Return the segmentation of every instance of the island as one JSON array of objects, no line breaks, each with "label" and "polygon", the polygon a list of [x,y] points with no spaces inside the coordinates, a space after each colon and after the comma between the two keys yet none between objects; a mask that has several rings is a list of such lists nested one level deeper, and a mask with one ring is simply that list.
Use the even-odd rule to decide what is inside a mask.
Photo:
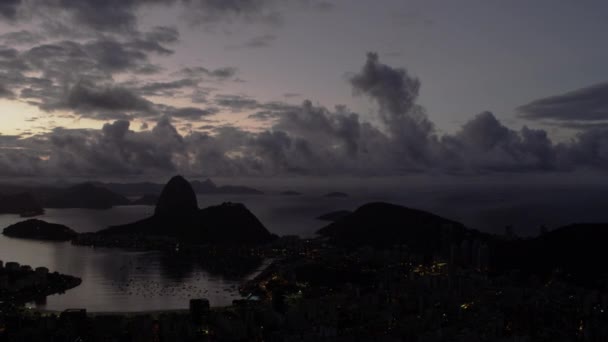
[{"label": "island", "polygon": [[76,237],[78,233],[66,226],[59,224],[55,224],[35,219],[23,221],[9,226],[3,230],[3,235],[10,237],[54,241],[69,241]]},{"label": "island", "polygon": [[274,240],[276,236],[270,233],[258,219],[242,204],[229,202],[199,210],[196,194],[191,184],[184,178],[180,176],[174,176],[167,184],[162,191],[157,203],[154,215],[139,221],[122,225],[110,227],[95,233],[81,234],[74,242],[75,244],[111,246],[118,247],[139,247],[156,249],[163,245],[168,248],[173,248],[177,242],[183,245],[203,244],[220,245],[254,245],[263,244]]}]

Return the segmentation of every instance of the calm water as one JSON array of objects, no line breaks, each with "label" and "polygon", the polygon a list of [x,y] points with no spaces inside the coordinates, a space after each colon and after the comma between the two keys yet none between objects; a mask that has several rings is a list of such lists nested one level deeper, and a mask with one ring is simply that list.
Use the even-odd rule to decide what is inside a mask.
[{"label": "calm water", "polygon": [[[383,200],[431,211],[446,217],[463,222],[471,227],[492,232],[502,232],[506,224],[513,224],[519,234],[532,235],[536,233],[540,224],[546,224],[550,227],[581,221],[608,221],[608,214],[603,201],[608,197],[608,189],[590,188],[586,189],[563,187],[550,190],[511,186],[504,188],[470,189],[466,191],[446,188],[439,190],[426,187],[395,192],[386,191],[382,196],[369,194],[344,198],[325,198],[317,194],[302,196],[256,195],[248,196],[228,196],[212,195],[199,197],[199,207],[205,207],[227,201],[244,203],[272,232],[282,235],[311,236],[326,223],[313,219],[329,211],[355,208],[367,202]],[[35,267],[45,266],[52,270],[81,277],[83,281],[80,286],[61,295],[50,296],[40,308],[50,310],[62,310],[68,308],[86,308],[90,311],[137,311],[187,308],[189,299],[193,297],[206,297],[215,306],[227,305],[239,297],[237,289],[242,279],[226,279],[221,276],[210,274],[194,265],[180,264],[155,252],[130,252],[118,249],[101,249],[73,246],[69,243],[54,243],[8,238],[0,234],[0,261],[15,261]],[[40,219],[66,225],[80,232],[93,232],[111,225],[130,222],[151,215],[153,207],[143,206],[115,207],[111,210],[49,209]],[[13,215],[0,215],[0,229],[24,219]]]},{"label": "calm water", "polygon": [[[10,238],[0,235],[0,260],[17,262],[35,267],[44,266],[53,271],[77,276],[83,279],[81,285],[62,294],[47,297],[46,303],[36,305],[39,309],[62,310],[69,308],[85,308],[94,312],[162,310],[187,308],[189,299],[195,297],[204,297],[209,299],[213,306],[229,305],[233,299],[239,298],[238,286],[243,279],[227,279],[219,275],[210,274],[196,265],[184,264],[164,258],[160,252],[135,252],[113,249],[74,246],[67,242],[56,243]],[[245,203],[271,231],[281,234],[311,235],[325,224],[313,218],[332,208],[332,202],[341,207],[341,203],[330,199],[318,201],[312,205],[301,207],[311,199],[274,196],[200,196],[198,206],[203,207],[228,201]],[[103,210],[69,209],[47,209],[45,215],[36,218],[50,222],[64,224],[79,232],[93,232],[109,226],[133,221],[152,215],[153,206],[129,206]],[[24,219],[16,215],[0,215],[0,229]]]}]

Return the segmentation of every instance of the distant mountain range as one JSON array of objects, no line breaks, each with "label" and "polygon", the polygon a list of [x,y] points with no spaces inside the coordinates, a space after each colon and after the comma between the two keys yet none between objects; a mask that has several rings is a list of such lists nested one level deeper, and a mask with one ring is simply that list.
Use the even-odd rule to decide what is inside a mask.
[{"label": "distant mountain range", "polygon": [[[207,179],[203,181],[194,180],[190,183],[193,189],[196,194],[241,194],[260,195],[264,192],[253,188],[237,185],[229,185],[217,186],[211,179]],[[98,185],[123,195],[128,196],[132,196],[136,195],[140,196],[146,194],[160,194],[165,185],[156,183],[146,182],[141,182],[139,183],[95,183]]]},{"label": "distant mountain range", "polygon": [[77,208],[100,209],[108,209],[114,206],[128,205],[132,202],[124,196],[116,193],[104,187],[91,183],[84,183],[59,190],[52,195],[42,201],[44,207],[49,208]]},{"label": "distant mountain range", "polygon": [[[63,208],[109,209],[115,206],[128,205],[155,205],[165,185],[150,182],[130,183],[115,183],[87,182],[82,184],[59,186],[49,186],[37,185],[33,186],[6,184],[0,184],[0,192],[7,195],[0,195],[0,214],[18,214],[25,217],[40,215],[44,213],[44,208]],[[196,194],[233,194],[260,195],[264,192],[249,187],[234,185],[218,186],[209,179],[202,181],[194,181],[190,184]],[[126,196],[141,196],[133,201]]]},{"label": "distant mountain range", "polygon": [[0,196],[0,214],[18,214],[24,217],[35,216],[40,215],[44,213],[44,209],[37,199],[30,194],[25,192],[13,194],[8,195]]}]

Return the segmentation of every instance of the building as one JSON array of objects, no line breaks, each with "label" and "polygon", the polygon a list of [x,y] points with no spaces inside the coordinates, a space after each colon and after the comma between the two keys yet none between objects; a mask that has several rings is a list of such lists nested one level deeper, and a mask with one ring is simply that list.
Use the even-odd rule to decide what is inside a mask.
[{"label": "building", "polygon": [[210,304],[207,299],[201,298],[203,299],[190,299],[189,310],[192,321],[195,325],[199,325],[203,323],[204,320],[208,317],[210,309]]}]

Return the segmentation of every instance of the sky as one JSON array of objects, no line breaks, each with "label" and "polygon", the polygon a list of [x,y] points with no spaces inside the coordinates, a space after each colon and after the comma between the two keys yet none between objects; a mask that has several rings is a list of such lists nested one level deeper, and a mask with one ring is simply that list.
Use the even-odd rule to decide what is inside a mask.
[{"label": "sky", "polygon": [[387,177],[424,174],[463,177],[486,175],[571,177],[590,172],[601,176],[608,165],[608,76],[605,14],[608,6],[604,1],[382,0],[155,0],[1,0],[0,9],[0,177],[64,178],[155,177],[179,173],[196,177],[314,176]]}]

